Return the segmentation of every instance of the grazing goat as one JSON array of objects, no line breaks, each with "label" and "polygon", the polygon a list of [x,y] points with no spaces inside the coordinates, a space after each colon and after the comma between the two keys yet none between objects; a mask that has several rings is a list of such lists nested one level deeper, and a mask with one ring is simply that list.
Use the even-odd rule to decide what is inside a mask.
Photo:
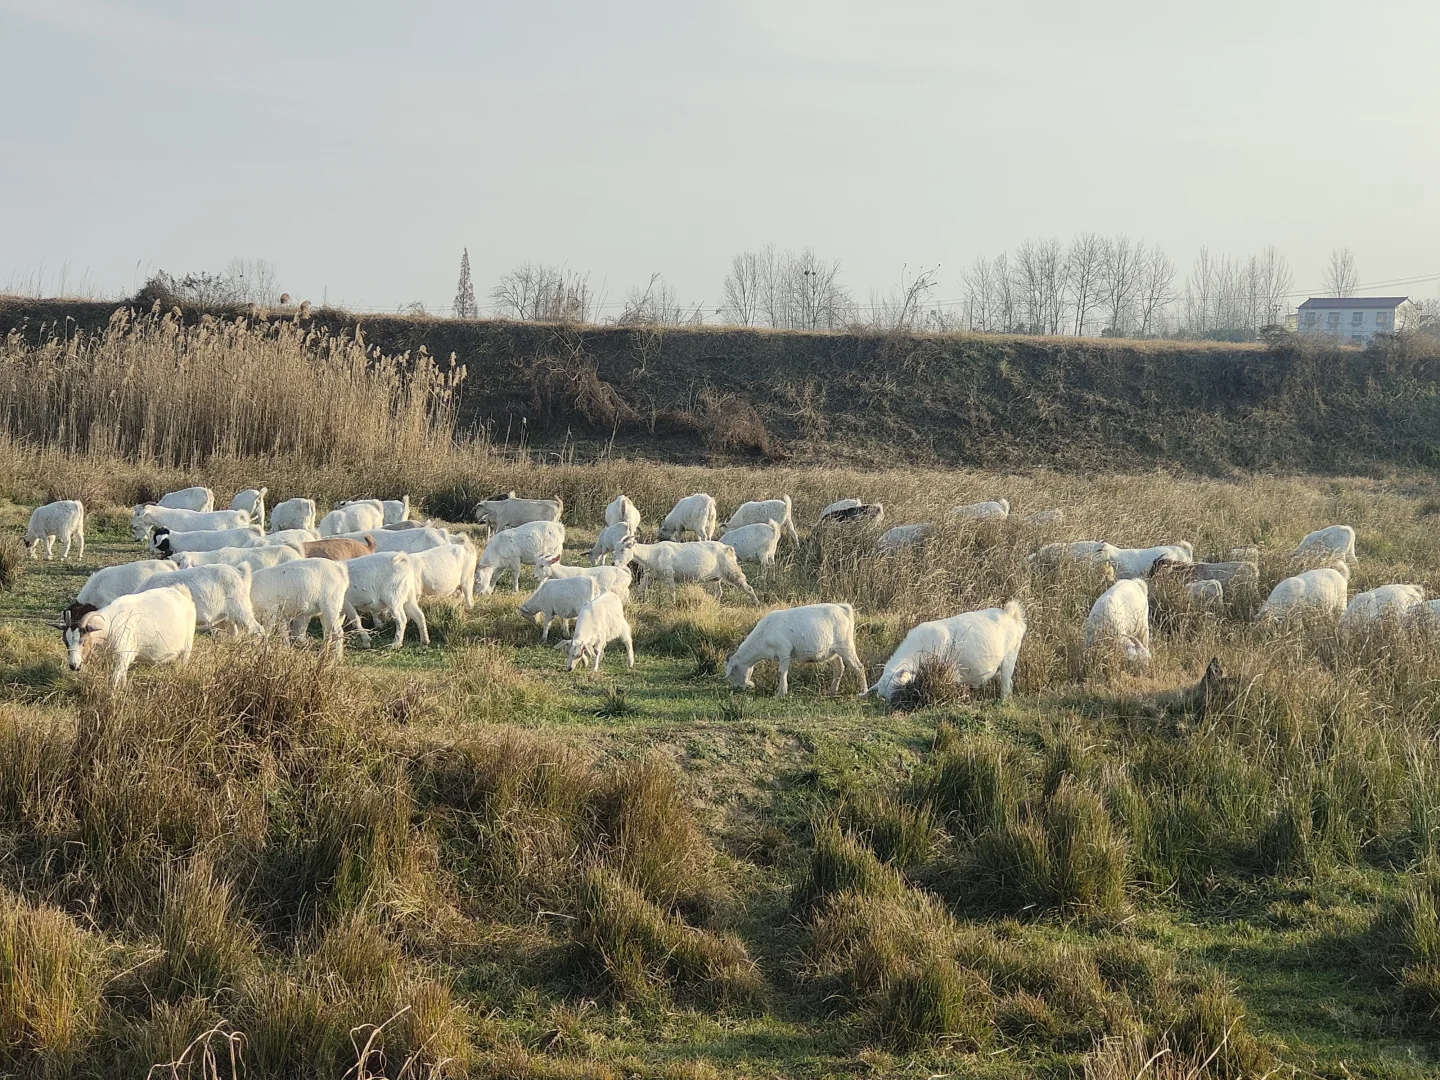
[{"label": "grazing goat", "polygon": [[303,543],[300,547],[303,557],[329,559],[335,561],[345,561],[375,553],[376,548],[373,535],[366,533],[363,541],[344,537],[334,537]]},{"label": "grazing goat", "polygon": [[512,590],[518,592],[521,565],[528,565],[534,568],[543,560],[559,557],[563,552],[565,527],[555,520],[534,520],[513,528],[496,532],[487,544],[478,562],[476,572],[476,584],[481,595],[493,593],[496,578],[508,571],[512,576]]},{"label": "grazing goat", "polygon": [[745,502],[738,507],[724,527],[725,531],[730,532],[746,526],[775,522],[791,536],[792,543],[799,545],[799,537],[794,523],[792,501],[788,494],[779,499]]},{"label": "grazing goat", "polygon": [[475,506],[474,515],[479,523],[491,526],[496,533],[534,522],[559,522],[563,512],[563,499],[517,499],[512,491],[507,497],[481,501]]},{"label": "grazing goat", "polygon": [[842,500],[848,503],[856,503],[847,507],[834,504],[838,509],[826,507],[817,523],[817,528],[840,525],[863,524],[871,524],[878,525],[883,523],[885,515],[883,504],[859,504],[852,500]]},{"label": "grazing goat", "polygon": [[1381,622],[1388,617],[1400,619],[1419,609],[1425,600],[1425,589],[1420,586],[1405,584],[1391,584],[1360,593],[1351,599],[1341,618],[1341,628],[1348,630],[1358,630]]},{"label": "grazing goat", "polygon": [[1061,509],[1053,508],[1031,512],[1025,519],[1026,524],[1033,527],[1056,527],[1062,525],[1065,520],[1065,514]]},{"label": "grazing goat", "polygon": [[211,551],[178,553],[173,558],[173,563],[182,569],[203,565],[223,564],[234,566],[249,566],[252,571],[271,567],[303,557],[301,550],[296,546],[286,544],[282,545],[265,545],[251,548],[227,547]]},{"label": "grazing goat", "polygon": [[419,569],[423,596],[450,597],[459,593],[467,609],[473,607],[477,554],[473,545],[468,543],[454,543],[442,547],[432,548],[410,554],[411,561]]},{"label": "grazing goat", "polygon": [[48,503],[38,507],[31,513],[23,541],[31,559],[38,557],[39,547],[43,540],[47,560],[53,560],[56,539],[63,540],[62,560],[68,560],[73,541],[78,544],[77,554],[83,558],[85,547],[85,508],[79,500],[65,500]]},{"label": "grazing goat", "polygon": [[76,602],[98,610],[121,596],[138,592],[144,584],[154,578],[173,575],[177,569],[176,563],[168,560],[141,560],[104,567],[91,574],[77,595]]},{"label": "grazing goat", "polygon": [[1316,557],[1325,559],[1340,558],[1350,561],[1355,561],[1355,530],[1347,525],[1336,525],[1314,531],[1306,535],[1292,553],[1292,557]]},{"label": "grazing goat", "polygon": [[317,509],[314,499],[304,498],[292,498],[275,505],[270,512],[270,528],[276,531],[292,529],[315,529]]},{"label": "grazing goat", "polygon": [[1102,566],[1108,564],[1119,549],[1103,541],[1086,540],[1048,544],[1029,556],[1028,563],[1033,569],[1055,569],[1068,562],[1094,566]]},{"label": "grazing goat", "polygon": [[866,691],[867,677],[855,647],[855,614],[852,605],[827,603],[802,606],[774,611],[763,616],[726,662],[726,678],[733,688],[753,689],[752,673],[756,663],[777,660],[779,668],[777,698],[788,695],[788,673],[792,661],[823,663],[838,661],[830,692],[837,693],[848,665],[859,675],[862,695]]},{"label": "grazing goat", "polygon": [[775,519],[766,522],[730,528],[720,537],[719,542],[734,550],[739,561],[757,563],[764,567],[774,565],[781,529],[780,525]]},{"label": "grazing goat", "polygon": [[226,547],[258,547],[267,545],[267,539],[256,527],[247,526],[225,530],[173,531],[163,527],[156,529],[150,540],[149,547],[152,553],[167,558],[176,553],[188,551],[211,551]]},{"label": "grazing goat", "polygon": [[265,486],[258,488],[249,488],[239,492],[232,498],[231,509],[249,511],[253,522],[263,529],[265,525],[265,498],[268,490]]},{"label": "grazing goat", "polygon": [[883,555],[893,554],[905,548],[919,544],[933,532],[934,526],[929,523],[919,523],[893,527],[882,535],[877,543],[877,551]]},{"label": "grazing goat", "polygon": [[237,567],[223,564],[214,564],[181,569],[172,574],[155,576],[134,591],[140,593],[181,584],[187,588],[194,606],[196,626],[201,629],[228,629],[237,634],[243,631],[258,634],[264,632],[254,616],[250,594],[252,571],[248,566]]},{"label": "grazing goat", "polygon": [[746,579],[733,549],[719,542],[701,541],[686,543],[664,541],[654,544],[641,544],[629,538],[616,552],[612,565],[623,567],[633,562],[644,572],[647,581],[658,580],[669,586],[673,598],[679,583],[716,583],[717,595],[724,581],[743,591],[758,605],[758,598]]},{"label": "grazing goat", "polygon": [[638,534],[641,523],[641,516],[640,512],[633,502],[623,494],[618,496],[605,508],[605,519],[607,526],[624,523],[631,534]]},{"label": "grazing goat", "polygon": [[1008,518],[1010,511],[1010,502],[1006,499],[1001,499],[957,506],[951,509],[950,516],[957,519],[982,521],[1001,520]]},{"label": "grazing goat", "polygon": [[521,615],[532,623],[538,616],[542,621],[542,642],[548,640],[548,631],[552,621],[558,620],[565,632],[569,632],[569,620],[576,618],[582,608],[603,591],[595,578],[588,576],[552,578],[544,580],[532,595],[526,599],[519,609]]},{"label": "grazing goat", "polygon": [[588,553],[593,564],[598,564],[606,557],[612,555],[622,541],[628,537],[636,537],[636,531],[630,527],[629,522],[620,521],[608,525],[600,532],[596,542]]},{"label": "grazing goat", "polygon": [[322,517],[316,527],[323,538],[380,529],[384,523],[383,511],[377,501],[338,506]]},{"label": "grazing goat", "polygon": [[1178,561],[1167,555],[1156,559],[1152,564],[1147,575],[1152,578],[1167,575],[1189,583],[1208,581],[1235,584],[1258,581],[1258,565],[1252,561],[1196,562]]},{"label": "grazing goat", "polygon": [[553,578],[568,578],[587,576],[595,579],[601,590],[613,592],[624,600],[629,600],[629,590],[632,583],[632,574],[627,568],[608,565],[585,567],[575,567],[563,565],[558,556],[538,561],[534,569],[537,582]]},{"label": "grazing goat", "polygon": [[321,620],[327,645],[338,657],[344,652],[343,621],[348,583],[347,563],[318,558],[303,558],[253,572],[251,588],[252,604],[258,620],[269,630],[278,634],[283,642],[303,639],[313,618],[318,616]]},{"label": "grazing goat", "polygon": [[565,648],[568,652],[567,670],[571,671],[587,657],[593,657],[593,671],[598,672],[607,645],[614,640],[621,640],[626,647],[628,667],[634,667],[634,652],[632,632],[619,597],[612,593],[606,592],[598,595],[582,608],[577,616],[572,637],[568,642],[558,642],[556,648]]},{"label": "grazing goat", "polygon": [[1126,660],[1132,663],[1143,663],[1150,660],[1149,595],[1147,581],[1142,578],[1119,580],[1096,599],[1084,625],[1083,645],[1086,651],[1109,644],[1119,644]]},{"label": "grazing goat", "polygon": [[407,520],[411,509],[409,496],[405,495],[400,500],[384,500],[374,499],[352,500],[340,503],[337,508],[341,509],[357,506],[367,506],[380,511],[382,526],[398,524]]},{"label": "grazing goat", "polygon": [[1001,700],[1008,698],[1013,690],[1013,673],[1027,627],[1023,608],[1012,600],[1003,608],[988,608],[918,625],[910,631],[887,662],[879,679],[867,692],[889,700],[903,687],[914,681],[922,663],[931,660],[946,665],[958,680],[975,689],[999,678]]},{"label": "grazing goat", "polygon": [[158,506],[171,509],[182,509],[200,512],[211,512],[214,508],[214,493],[210,488],[202,486],[193,486],[163,494],[156,502]]},{"label": "grazing goat", "polygon": [[162,528],[176,532],[199,531],[215,531],[249,527],[252,523],[247,511],[229,510],[201,512],[177,508],[167,508],[152,504],[140,504],[133,507],[131,523],[132,535],[136,541],[145,541],[153,530]]},{"label": "grazing goat", "polygon": [[1277,584],[1259,610],[1257,618],[1261,620],[1283,620],[1311,612],[1337,617],[1342,615],[1346,607],[1350,571],[1347,563],[1340,561],[1333,566],[1315,569],[1284,579]]},{"label": "grazing goat", "polygon": [[393,621],[396,627],[391,649],[402,648],[409,620],[416,623],[422,645],[429,645],[428,625],[419,603],[422,592],[420,569],[409,554],[402,552],[381,552],[350,560],[343,564],[348,576],[343,609],[347,627],[356,631],[363,647],[370,647],[370,637],[361,624],[360,613],[370,614],[376,626]]},{"label": "grazing goat", "polygon": [[397,551],[413,553],[432,548],[445,546],[458,541],[460,537],[444,529],[426,527],[421,529],[393,530],[380,529],[355,532],[336,537],[362,541],[373,540],[375,551]]},{"label": "grazing goat", "polygon": [[1163,558],[1172,563],[1185,565],[1193,562],[1193,549],[1187,541],[1175,544],[1141,548],[1115,548],[1108,551],[1106,560],[1113,569],[1117,579],[1143,578],[1148,574],[1156,561]]},{"label": "grazing goat", "polygon": [[73,604],[53,626],[60,629],[67,648],[69,669],[78,671],[96,649],[107,648],[113,656],[112,682],[117,688],[124,685],[130,668],[136,660],[159,664],[188,661],[192,651],[196,624],[196,609],[187,588],[181,585],[121,596],[97,610],[82,604]]},{"label": "grazing goat", "polygon": [[701,540],[708,541],[714,536],[718,522],[718,512],[714,497],[704,493],[696,493],[679,500],[659,525],[658,533],[661,540],[678,540],[687,530]]},{"label": "grazing goat", "polygon": [[856,509],[864,505],[862,500],[855,498],[842,498],[826,506],[820,513],[817,519],[817,525],[823,522],[827,517],[844,511]]}]

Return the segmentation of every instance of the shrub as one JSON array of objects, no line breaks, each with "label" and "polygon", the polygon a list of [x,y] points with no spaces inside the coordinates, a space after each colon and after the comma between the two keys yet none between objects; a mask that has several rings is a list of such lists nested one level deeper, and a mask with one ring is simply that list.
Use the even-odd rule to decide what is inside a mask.
[{"label": "shrub", "polygon": [[896,872],[880,862],[870,848],[842,829],[835,820],[825,820],[815,826],[814,843],[807,875],[797,887],[792,897],[792,910],[801,918],[809,918],[826,898],[847,892],[869,897],[895,895],[903,886]]},{"label": "shrub", "polygon": [[199,855],[187,863],[173,865],[162,874],[159,937],[164,950],[162,994],[173,1001],[185,996],[209,997],[222,990],[236,988],[254,962],[258,936],[239,914],[228,883],[217,880],[212,862]]},{"label": "shrub", "polygon": [[882,1041],[899,1049],[909,1049],[943,1039],[953,1044],[959,1039],[961,1049],[978,1048],[984,1033],[975,1015],[975,999],[987,997],[983,984],[947,959],[939,958],[894,978],[885,989],[877,1011],[877,1024]]},{"label": "shrub", "polygon": [[101,1008],[102,977],[96,950],[70,918],[55,909],[33,904],[6,892],[0,896],[0,1061],[23,1075],[61,1074],[82,1055],[96,1028]]},{"label": "shrub", "polygon": [[612,871],[596,868],[582,875],[577,902],[577,918],[572,935],[575,967],[585,976],[604,985],[619,1000],[644,1001],[665,987],[673,986],[693,994],[717,1000],[745,1000],[759,993],[762,985],[758,972],[741,942],[732,936],[712,934],[687,925],[677,916],[668,914]]},{"label": "shrub", "polygon": [[942,822],[960,838],[973,837],[987,829],[1008,823],[1017,816],[1026,791],[1026,780],[1014,751],[993,738],[982,736],[962,737],[955,745],[940,754],[915,789],[914,796],[933,805]]}]

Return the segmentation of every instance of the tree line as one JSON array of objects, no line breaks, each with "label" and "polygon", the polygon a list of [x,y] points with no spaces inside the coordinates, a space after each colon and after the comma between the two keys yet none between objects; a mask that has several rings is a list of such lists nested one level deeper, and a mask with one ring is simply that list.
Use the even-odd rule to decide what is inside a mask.
[{"label": "tree line", "polygon": [[[645,286],[629,289],[619,311],[605,320],[624,325],[693,325],[715,319],[729,325],[772,329],[835,330],[847,329],[1251,340],[1269,327],[1282,325],[1295,306],[1294,277],[1285,256],[1273,247],[1238,257],[1201,248],[1184,277],[1162,246],[1127,237],[1080,233],[1067,244],[1056,238],[1028,238],[1012,250],[978,258],[953,281],[955,296],[941,297],[939,268],[903,269],[897,284],[860,302],[843,279],[840,260],[819,255],[813,249],[781,250],[772,245],[733,256],[715,306],[682,302],[662,274],[654,274]],[[495,316],[532,321],[595,322],[603,315],[586,277],[562,267],[526,263],[505,274],[489,295]],[[1352,295],[1358,286],[1353,254],[1345,248],[1333,252],[1321,292],[1338,296]]]}]

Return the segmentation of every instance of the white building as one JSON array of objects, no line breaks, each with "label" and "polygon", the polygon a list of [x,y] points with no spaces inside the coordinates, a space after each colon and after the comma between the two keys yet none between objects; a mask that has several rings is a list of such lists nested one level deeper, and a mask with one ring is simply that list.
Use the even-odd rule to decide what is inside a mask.
[{"label": "white building", "polygon": [[1345,297],[1319,298],[1311,297],[1298,307],[1297,329],[1300,334],[1318,334],[1357,344],[1368,344],[1375,333],[1393,333],[1400,323],[1402,307],[1408,303],[1408,297]]}]

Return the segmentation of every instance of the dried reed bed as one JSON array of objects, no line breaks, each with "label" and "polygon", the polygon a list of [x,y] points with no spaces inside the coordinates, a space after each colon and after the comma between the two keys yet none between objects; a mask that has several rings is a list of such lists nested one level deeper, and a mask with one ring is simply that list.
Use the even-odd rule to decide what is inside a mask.
[{"label": "dried reed bed", "polygon": [[412,456],[447,440],[453,427],[453,395],[464,375],[463,368],[441,366],[425,353],[390,358],[366,347],[360,331],[352,337],[313,332],[294,322],[203,321],[190,327],[173,314],[136,316],[124,308],[117,310],[106,332],[28,345],[15,333],[0,342],[0,391],[11,436],[34,445],[177,466],[191,466],[217,456],[296,455],[318,463],[340,460],[368,462],[387,455]]}]

